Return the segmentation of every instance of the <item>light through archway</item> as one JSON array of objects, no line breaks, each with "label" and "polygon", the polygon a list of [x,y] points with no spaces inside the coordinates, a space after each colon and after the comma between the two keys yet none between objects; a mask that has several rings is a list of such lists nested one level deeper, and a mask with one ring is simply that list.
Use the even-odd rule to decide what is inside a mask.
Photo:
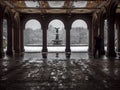
[{"label": "light through archway", "polygon": [[52,20],[49,24],[49,27],[55,27],[60,29],[58,30],[63,30],[64,29],[64,25],[62,21],[58,19],[54,19],[56,20]]},{"label": "light through archway", "polygon": [[72,45],[71,51],[74,49],[78,51],[84,52],[85,50],[87,53],[88,49],[88,36],[89,38],[88,33],[88,28],[86,27],[88,27],[86,22],[84,20],[79,19],[75,20],[72,24],[71,29],[70,41],[71,39],[70,43],[71,41],[71,47]]},{"label": "light through archway", "polygon": [[87,29],[87,23],[83,20],[77,19],[79,20],[75,20],[72,25],[72,28],[77,28],[78,27]]},{"label": "light through archway", "polygon": [[8,28],[7,19],[3,19],[3,46],[4,52],[7,48],[7,32]]},{"label": "light through archway", "polygon": [[[30,19],[32,20],[27,21],[25,25],[24,36],[24,46],[28,47],[26,48],[30,47],[38,47],[39,45],[39,48],[42,44],[42,34],[41,25],[39,21],[35,19]],[[31,48],[33,49],[33,51],[38,49],[34,48],[36,49]]]},{"label": "light through archway", "polygon": [[[52,46],[52,50],[54,52],[62,52],[60,51],[64,52],[65,50],[65,35],[64,24],[61,20],[57,19],[52,20],[49,24],[47,34],[48,32],[47,39],[47,45],[49,46],[47,47]],[[51,50],[49,47],[48,50],[48,51],[52,51]]]}]

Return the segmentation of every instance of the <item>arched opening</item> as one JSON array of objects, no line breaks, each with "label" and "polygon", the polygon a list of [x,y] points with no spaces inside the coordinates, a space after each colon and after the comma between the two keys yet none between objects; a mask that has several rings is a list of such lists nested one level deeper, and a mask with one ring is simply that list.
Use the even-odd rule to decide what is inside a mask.
[{"label": "arched opening", "polygon": [[4,53],[6,51],[7,47],[7,28],[8,30],[7,23],[7,19],[5,17],[3,20],[3,45]]},{"label": "arched opening", "polygon": [[[109,36],[108,38],[108,30],[107,19],[105,19],[104,22],[104,44],[105,50],[107,53],[107,48],[108,40]],[[114,44],[115,52],[117,52],[117,45],[118,41],[117,34],[118,33],[117,28],[115,22],[114,25],[114,34],[111,35],[114,35]]]},{"label": "arched opening", "polygon": [[107,29],[108,31],[107,20],[105,18],[104,23],[104,40],[105,52],[107,49],[107,35],[108,37],[107,33],[108,35]]},{"label": "arched opening", "polygon": [[87,52],[88,48],[88,39],[89,35],[88,37],[88,31],[87,24],[84,20],[79,19],[75,20],[72,24],[71,29],[71,36],[70,34],[71,38],[70,36],[71,40],[71,51],[74,52]]},{"label": "arched opening", "polygon": [[39,21],[35,19],[30,19],[32,20],[27,21],[25,25],[24,36],[24,41],[25,51],[27,52],[31,51],[32,52],[40,52],[41,50],[42,49],[37,47],[40,47],[42,44],[42,34],[41,25]]},{"label": "arched opening", "polygon": [[47,33],[48,32],[47,38],[48,52],[57,52],[55,53],[59,52],[57,53],[61,52],[65,52],[65,40],[66,42],[65,36],[65,32],[64,25],[62,21],[58,19],[56,19],[52,20],[49,24],[48,29]]},{"label": "arched opening", "polygon": [[117,35],[118,31],[115,23],[114,25],[114,35],[115,33],[114,41],[115,47],[115,51],[116,53],[118,49],[118,45],[117,47],[118,43],[118,36]]}]

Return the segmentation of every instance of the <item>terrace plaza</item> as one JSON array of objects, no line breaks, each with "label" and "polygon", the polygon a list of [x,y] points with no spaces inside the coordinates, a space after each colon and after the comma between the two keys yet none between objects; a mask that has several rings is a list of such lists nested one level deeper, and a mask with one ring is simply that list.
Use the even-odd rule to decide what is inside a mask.
[{"label": "terrace plaza", "polygon": [[[120,28],[120,0],[0,0],[0,90],[119,90],[120,88]],[[35,46],[37,47],[29,46],[25,46],[24,41],[25,33],[24,35],[25,26],[26,22],[32,19],[34,19],[40,22],[42,31],[41,35],[42,42],[41,46]],[[88,45],[71,45],[71,33],[71,27],[73,22],[78,19],[81,19],[85,21],[87,25],[88,33]],[[62,21],[64,25],[65,33],[65,44],[63,45],[57,44],[59,45],[48,45],[47,37],[49,33],[48,32],[48,26],[50,22],[55,19]],[[95,41],[94,37],[99,35],[102,39],[100,45],[101,46],[100,51],[100,56],[96,54],[96,57],[94,57],[95,45]],[[3,22],[5,18],[7,22],[7,29],[6,48],[4,48],[4,30],[3,28],[4,24]],[[62,42],[58,37],[59,32],[56,30],[56,38],[54,44]],[[104,37],[107,37],[107,42],[105,45],[105,41]],[[107,21],[107,28],[104,28],[105,24]],[[107,34],[104,33],[106,30]]]}]

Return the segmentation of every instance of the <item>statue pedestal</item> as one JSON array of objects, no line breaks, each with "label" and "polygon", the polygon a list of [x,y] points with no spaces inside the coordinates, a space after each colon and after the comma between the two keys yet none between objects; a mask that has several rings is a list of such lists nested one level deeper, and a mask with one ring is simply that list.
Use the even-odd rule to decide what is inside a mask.
[{"label": "statue pedestal", "polygon": [[62,40],[51,40],[53,41],[53,45],[61,45],[62,44]]},{"label": "statue pedestal", "polygon": [[62,40],[59,39],[59,35],[58,30],[60,28],[56,28],[56,35],[55,40],[51,40],[53,41],[53,45],[61,45],[62,44]]}]

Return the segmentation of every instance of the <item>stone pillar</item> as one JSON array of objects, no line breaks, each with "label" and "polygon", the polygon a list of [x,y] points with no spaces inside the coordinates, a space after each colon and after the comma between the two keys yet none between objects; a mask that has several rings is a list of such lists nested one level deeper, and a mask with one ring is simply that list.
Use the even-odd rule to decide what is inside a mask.
[{"label": "stone pillar", "polygon": [[65,50],[66,58],[70,58],[71,53],[70,44],[70,29],[71,29],[70,25],[65,25],[67,26],[66,29],[66,49]]},{"label": "stone pillar", "polygon": [[89,56],[91,56],[92,50],[92,28],[90,23],[88,27],[89,37],[89,41],[88,52]]},{"label": "stone pillar", "polygon": [[[22,25],[20,25],[20,47],[22,57],[24,54],[25,49],[24,48],[24,30]],[[22,23],[21,22],[21,24],[22,24]]]},{"label": "stone pillar", "polygon": [[[120,22],[117,26],[117,50],[119,57],[120,55],[120,35],[119,37],[120,33]],[[119,25],[119,26],[118,27],[118,25]]]},{"label": "stone pillar", "polygon": [[13,56],[13,27],[12,23],[13,23],[11,18],[13,17],[8,16],[7,23],[7,28],[8,26],[7,31],[7,49],[6,54],[9,56]]},{"label": "stone pillar", "polygon": [[14,52],[15,56],[20,56],[21,52],[20,51],[20,31],[19,20],[17,19],[18,15],[17,12],[14,17]]},{"label": "stone pillar", "polygon": [[91,39],[92,43],[91,56],[92,58],[94,56],[95,46],[95,39],[94,39],[97,35],[98,37],[98,17],[95,15],[97,14],[93,15],[92,26],[92,33],[91,31],[92,37],[91,35],[92,39],[92,41]]},{"label": "stone pillar", "polygon": [[116,22],[117,34],[117,51],[120,58],[120,35],[119,37],[120,33],[120,17],[118,13]]},{"label": "stone pillar", "polygon": [[47,25],[45,23],[43,26],[42,24],[43,35],[43,39],[42,52],[42,56],[43,58],[47,58],[47,50],[48,52],[47,47]]},{"label": "stone pillar", "polygon": [[[3,49],[3,17],[2,13],[4,12],[1,12],[0,17],[0,58],[2,58],[4,54]],[[1,11],[2,11],[2,10],[1,9]]]},{"label": "stone pillar", "polygon": [[101,16],[100,20],[100,24],[99,28],[100,32],[99,30],[100,36],[102,38],[101,45],[101,52],[100,50],[101,54],[101,55],[105,55],[104,40],[104,20]]},{"label": "stone pillar", "polygon": [[107,42],[108,40],[107,45],[107,56],[110,57],[115,57],[116,55],[115,50],[114,37],[115,37],[114,30],[114,17],[110,15],[109,16],[107,20],[108,30],[108,34],[107,38],[108,36],[107,40],[108,38]]}]

